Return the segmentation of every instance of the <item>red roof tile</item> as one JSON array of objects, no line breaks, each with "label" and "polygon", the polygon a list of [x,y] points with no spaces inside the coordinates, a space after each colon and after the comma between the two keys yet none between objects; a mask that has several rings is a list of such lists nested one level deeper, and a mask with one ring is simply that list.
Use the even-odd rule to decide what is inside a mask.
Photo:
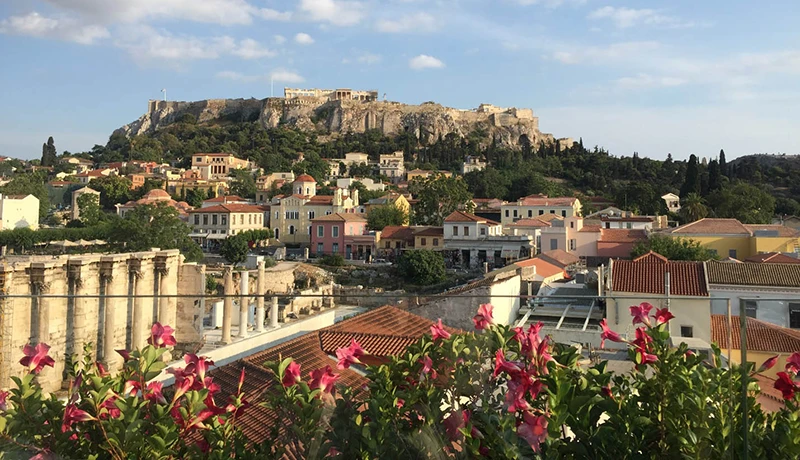
[{"label": "red roof tile", "polygon": [[508,225],[515,227],[551,227],[552,225],[550,222],[539,218],[524,218],[526,219],[521,219]]},{"label": "red roof tile", "polygon": [[[750,317],[746,317],[747,345],[747,350],[774,353],[792,353],[800,351],[800,331],[779,326]],[[727,315],[711,315],[712,341],[718,344],[723,349],[728,348],[729,325]],[[730,330],[732,335],[731,349],[740,349],[740,320],[738,316],[732,318]]]},{"label": "red roof tile", "polygon": [[594,233],[597,232],[597,233],[601,232],[602,228],[600,225],[585,225],[578,231],[581,232],[590,232]]},{"label": "red roof tile", "polygon": [[634,262],[640,262],[661,263],[667,263],[670,261],[666,257],[651,250],[647,253],[640,256],[634,259]]},{"label": "red roof tile", "polygon": [[444,222],[473,222],[486,223],[490,225],[500,225],[499,223],[488,219],[471,214],[460,211],[454,211],[444,219]]},{"label": "red roof tile", "polygon": [[744,259],[745,262],[762,263],[779,263],[796,264],[800,264],[800,259],[793,257],[780,253],[772,252],[760,254]]},{"label": "red roof tile", "polygon": [[418,231],[414,233],[414,236],[428,236],[432,237],[439,236],[443,236],[443,227],[429,227]]},{"label": "red roof tile", "polygon": [[708,297],[708,291],[702,262],[666,261],[651,262],[646,259],[632,261],[622,260],[615,260],[611,261],[612,279],[612,289],[616,292],[621,292],[655,294],[663,295],[665,291],[665,274],[670,272],[670,291],[672,295],[683,296],[695,296]]},{"label": "red roof tile", "polygon": [[366,222],[366,219],[362,215],[353,213],[335,213],[333,214],[327,215],[312,219],[312,222],[323,222],[327,221],[346,222]]},{"label": "red roof tile", "polygon": [[710,284],[754,286],[785,287],[800,288],[800,265],[796,264],[770,263],[745,263],[735,264],[716,261],[707,262],[708,279]]},{"label": "red roof tile", "polygon": [[249,201],[237,195],[224,195],[209,199],[203,201],[205,202],[210,203],[216,203],[239,202]]},{"label": "red roof tile", "polygon": [[539,206],[546,207],[551,206],[558,207],[573,206],[577,198],[573,197],[548,197],[545,195],[531,195],[522,198],[517,202],[524,206]]},{"label": "red roof tile", "polygon": [[312,182],[316,183],[316,180],[311,176],[307,174],[302,174],[296,178],[294,182]]},{"label": "red roof tile", "polygon": [[513,264],[521,268],[534,267],[536,268],[536,274],[543,277],[548,278],[557,274],[565,272],[563,268],[548,262],[546,260],[536,257],[538,258],[534,258],[516,262]]},{"label": "red roof tile", "polygon": [[753,234],[759,236],[769,237],[794,238],[799,236],[798,231],[794,228],[781,225],[755,224],[745,224],[744,226]]},{"label": "red roof tile", "polygon": [[647,240],[647,234],[645,230],[635,229],[602,229],[599,241],[601,242],[614,243],[632,243]]},{"label": "red roof tile", "polygon": [[544,258],[554,263],[563,267],[577,263],[580,261],[580,258],[561,249],[556,249],[554,250],[546,251],[539,255],[539,257]]},{"label": "red roof tile", "polygon": [[705,218],[673,229],[667,232],[669,233],[683,235],[703,234],[724,235],[748,235],[752,234],[748,228],[736,219],[727,219]]},{"label": "red roof tile", "polygon": [[414,228],[407,226],[385,226],[381,233],[381,239],[411,240],[413,239],[414,232]]},{"label": "red roof tile", "polygon": [[260,213],[265,212],[263,208],[259,206],[244,204],[229,203],[218,205],[192,210],[191,213],[230,213],[234,212],[241,213]]}]

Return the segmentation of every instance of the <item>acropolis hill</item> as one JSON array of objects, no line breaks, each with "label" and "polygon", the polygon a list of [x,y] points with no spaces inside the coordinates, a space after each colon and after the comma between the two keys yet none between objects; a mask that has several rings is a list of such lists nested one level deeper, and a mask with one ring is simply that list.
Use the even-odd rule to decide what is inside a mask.
[{"label": "acropolis hill", "polygon": [[[350,132],[359,133],[369,129],[376,129],[390,136],[410,129],[425,145],[453,132],[463,138],[476,130],[483,130],[501,146],[518,147],[521,135],[526,135],[532,144],[556,142],[554,135],[539,132],[538,120],[531,109],[502,108],[482,103],[477,109],[465,110],[450,108],[431,102],[415,105],[379,100],[377,91],[306,89],[285,88],[283,98],[274,97],[263,99],[213,99],[190,102],[149,100],[147,112],[135,121],[122,127],[117,131],[129,136],[151,133],[178,120],[185,114],[191,114],[202,124],[257,122],[268,128],[287,125],[310,131],[329,132],[333,135]],[[571,139],[558,139],[563,147],[572,145]]]}]

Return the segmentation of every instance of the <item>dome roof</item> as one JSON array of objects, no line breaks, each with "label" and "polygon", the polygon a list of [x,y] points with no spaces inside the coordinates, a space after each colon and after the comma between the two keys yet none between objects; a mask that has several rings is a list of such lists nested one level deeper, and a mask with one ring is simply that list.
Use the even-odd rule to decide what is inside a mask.
[{"label": "dome roof", "polygon": [[143,199],[154,201],[152,200],[156,200],[160,201],[163,200],[170,200],[171,198],[168,192],[162,189],[154,189],[147,192],[143,197]]},{"label": "dome roof", "polygon": [[302,174],[296,178],[294,182],[312,182],[316,183],[316,180],[311,176],[307,174]]}]

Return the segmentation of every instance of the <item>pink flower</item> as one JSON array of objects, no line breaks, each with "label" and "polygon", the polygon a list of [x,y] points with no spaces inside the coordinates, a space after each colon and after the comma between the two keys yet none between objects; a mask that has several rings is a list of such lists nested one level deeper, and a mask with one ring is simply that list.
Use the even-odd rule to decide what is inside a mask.
[{"label": "pink flower", "polygon": [[204,381],[207,370],[214,365],[213,361],[204,356],[198,357],[196,354],[191,353],[184,355],[184,360],[186,363],[185,372],[197,375],[199,381]]},{"label": "pink flower", "polygon": [[173,346],[177,344],[175,337],[173,336],[174,330],[171,326],[162,326],[158,321],[152,325],[150,338],[146,341],[151,345],[160,348],[168,346]]},{"label": "pink flower", "polygon": [[495,366],[493,376],[496,377],[502,372],[505,372],[513,376],[519,373],[521,370],[520,366],[513,362],[506,360],[504,351],[502,349],[498,349],[496,353]]},{"label": "pink flower", "polygon": [[608,386],[601,387],[601,392],[607,397],[611,399],[614,399],[611,387],[609,386],[611,385],[606,385]]},{"label": "pink flower", "polygon": [[99,407],[101,409],[106,409],[106,414],[101,413],[100,416],[101,419],[105,419],[109,417],[115,419],[121,417],[121,410],[117,406],[115,402],[118,398],[118,396],[112,393],[112,395],[105,400]]},{"label": "pink flower", "polygon": [[333,394],[335,391],[335,383],[340,376],[332,372],[330,365],[327,365],[323,368],[317,369],[309,373],[311,379],[310,388],[315,389],[319,388],[323,394]]},{"label": "pink flower", "polygon": [[173,396],[173,401],[176,401],[190,390],[194,384],[194,379],[191,375],[189,376],[176,376],[176,381],[174,386],[175,390]]},{"label": "pink flower", "polygon": [[770,369],[776,365],[778,359],[778,355],[776,355],[764,361],[756,373],[760,373]]},{"label": "pink flower", "polygon": [[123,359],[125,361],[129,361],[131,358],[130,352],[128,350],[122,349],[118,349],[120,350],[115,350]]},{"label": "pink flower", "polygon": [[775,381],[774,388],[782,392],[784,399],[788,400],[794,398],[795,392],[797,390],[797,386],[786,372],[778,372],[777,375],[778,379]]},{"label": "pink flower", "polygon": [[351,338],[351,345],[346,348],[341,348],[336,351],[336,355],[338,359],[337,367],[340,369],[347,369],[353,364],[362,364],[359,358],[365,355],[365,351],[358,342]]},{"label": "pink flower", "polygon": [[493,321],[492,313],[493,309],[493,305],[486,303],[488,304],[480,304],[477,315],[473,316],[473,321],[477,330],[483,330],[487,328]]},{"label": "pink flower", "polygon": [[658,357],[656,355],[647,353],[645,349],[638,346],[635,350],[636,354],[635,358],[637,365],[645,365],[653,363],[658,361]]},{"label": "pink flower", "polygon": [[290,387],[294,385],[301,380],[300,371],[300,365],[295,361],[291,361],[285,370],[283,378],[282,383],[284,387]]},{"label": "pink flower", "polygon": [[163,386],[163,382],[151,382],[147,385],[144,397],[145,400],[152,401],[156,402],[160,404],[165,404],[166,402],[165,398],[162,393]]},{"label": "pink flower", "polygon": [[445,431],[448,437],[452,441],[458,441],[463,438],[463,434],[460,430],[465,427],[469,416],[467,411],[463,410],[457,410],[450,413],[450,415],[442,421],[445,427]]},{"label": "pink flower", "polygon": [[609,340],[620,343],[624,341],[618,333],[609,329],[607,325],[606,319],[600,320],[600,325],[603,331],[601,334],[601,348],[604,348],[605,340]]},{"label": "pink flower", "polygon": [[536,416],[529,412],[525,412],[523,415],[523,423],[517,427],[517,434],[529,443],[534,453],[540,453],[540,444],[546,440],[547,436],[547,427],[548,423],[547,419],[544,415]]},{"label": "pink flower", "polygon": [[7,409],[7,399],[9,395],[9,392],[1,390],[0,391],[0,411],[5,412]]},{"label": "pink flower", "polygon": [[65,432],[71,427],[73,423],[78,422],[82,422],[96,419],[85,411],[78,409],[75,405],[71,404],[65,407],[64,418],[63,416],[61,431]]},{"label": "pink flower", "polygon": [[666,307],[662,309],[657,309],[655,314],[656,324],[657,326],[666,323],[675,317]]},{"label": "pink flower", "polygon": [[23,349],[24,357],[19,361],[21,365],[28,367],[29,372],[36,374],[40,373],[44,366],[48,366],[53,367],[55,362],[53,358],[48,355],[50,348],[50,346],[44,343],[38,343],[35,347],[29,344],[26,344]]},{"label": "pink flower", "polygon": [[242,367],[240,375],[238,382],[237,391],[237,393],[241,393],[245,377],[245,369],[246,368]]},{"label": "pink flower", "polygon": [[630,307],[630,312],[633,317],[633,324],[643,323],[649,326],[651,325],[649,317],[649,312],[652,310],[653,306],[646,302],[644,302],[639,305]]},{"label": "pink flower", "polygon": [[440,320],[439,318],[438,323],[431,325],[431,329],[432,339],[435,341],[441,338],[446,340],[450,338],[451,334],[444,329],[441,318]]},{"label": "pink flower", "polygon": [[424,355],[420,362],[422,362],[423,366],[420,377],[421,380],[422,376],[431,373],[431,378],[436,379],[438,375],[436,371],[431,369],[433,369],[433,363],[431,359],[428,355]]},{"label": "pink flower", "polygon": [[102,377],[106,377],[110,375],[106,368],[100,361],[96,361],[95,364],[99,376]]},{"label": "pink flower", "polygon": [[529,406],[525,397],[527,390],[526,385],[517,381],[508,381],[508,390],[505,396],[505,401],[508,412],[514,412],[527,410]]},{"label": "pink flower", "polygon": [[647,346],[653,341],[652,337],[648,335],[644,328],[636,328],[636,338],[633,342],[633,345],[639,348],[647,349]]},{"label": "pink flower", "polygon": [[402,408],[404,406],[405,402],[403,399],[399,398],[398,398],[396,403],[396,407],[398,408]]},{"label": "pink flower", "polygon": [[131,380],[125,381],[123,392],[122,394],[127,397],[128,396],[136,396],[141,389],[141,385],[139,381]]},{"label": "pink flower", "polygon": [[785,371],[793,374],[797,374],[800,370],[800,352],[794,352],[788,359],[785,367]]}]

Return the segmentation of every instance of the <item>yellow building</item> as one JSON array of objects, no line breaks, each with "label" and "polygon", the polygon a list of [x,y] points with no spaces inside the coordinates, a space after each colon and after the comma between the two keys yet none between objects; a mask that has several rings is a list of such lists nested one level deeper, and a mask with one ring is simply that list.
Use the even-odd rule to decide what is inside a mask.
[{"label": "yellow building", "polygon": [[800,233],[795,229],[779,225],[751,225],[743,224],[735,219],[720,219],[706,218],[669,230],[663,234],[675,237],[688,238],[698,242],[722,258],[730,257],[741,260],[751,257],[760,253],[775,252],[797,252],[800,248]]},{"label": "yellow building", "polygon": [[576,197],[549,197],[545,195],[537,194],[523,197],[515,202],[505,203],[501,205],[501,222],[504,227],[521,219],[530,218],[535,218],[542,215],[551,214],[565,218],[581,216],[581,203]]},{"label": "yellow building", "polygon": [[405,214],[405,220],[403,221],[403,225],[409,225],[410,204],[406,197],[401,194],[392,192],[382,197],[374,199],[368,201],[365,206],[367,215],[374,208],[382,206],[393,206],[402,210]]},{"label": "yellow building", "polygon": [[226,179],[229,175],[230,171],[234,169],[242,169],[249,168],[251,164],[248,160],[240,159],[229,153],[198,153],[191,156],[192,160],[191,169],[199,172],[201,179],[209,180],[210,179]]},{"label": "yellow building", "polygon": [[184,178],[172,181],[166,181],[166,190],[173,196],[185,197],[190,190],[202,190],[209,197],[209,190],[215,196],[226,195],[228,188],[227,181],[221,180],[185,179]]},{"label": "yellow building", "polygon": [[448,171],[438,170],[429,170],[415,169],[407,172],[407,181],[410,182],[415,179],[423,179],[432,176],[441,175],[445,177],[452,177],[452,172]]},{"label": "yellow building", "polygon": [[[778,360],[775,366],[762,374],[775,380],[777,372],[784,371],[787,359],[795,352],[800,352],[800,331],[779,326],[747,316],[746,322],[747,338],[747,361],[755,364],[756,370],[766,360],[777,355]],[[740,321],[738,316],[733,316],[730,324],[726,315],[712,315],[711,321],[712,327],[712,340],[720,346],[723,356],[726,356],[729,348],[731,353],[731,361],[741,364],[740,336]],[[729,334],[732,338],[732,343],[728,342]]]},{"label": "yellow building", "polygon": [[443,227],[429,227],[414,233],[414,241],[415,239],[414,249],[424,249],[438,251],[444,250],[444,236]]}]

